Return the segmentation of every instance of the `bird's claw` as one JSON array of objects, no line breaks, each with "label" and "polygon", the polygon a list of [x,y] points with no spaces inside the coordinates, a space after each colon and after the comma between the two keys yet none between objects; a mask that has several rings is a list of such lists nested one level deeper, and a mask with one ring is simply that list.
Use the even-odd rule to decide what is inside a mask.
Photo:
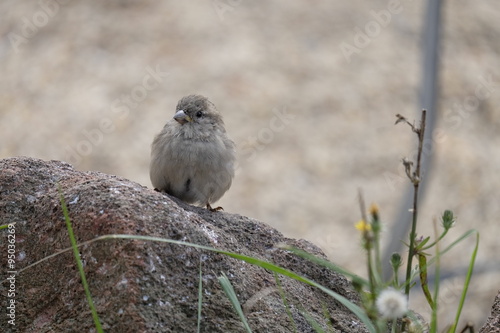
[{"label": "bird's claw", "polygon": [[206,207],[207,209],[212,212],[222,211],[224,210],[223,207],[220,206],[215,208],[212,208],[210,204],[208,203],[207,202]]}]

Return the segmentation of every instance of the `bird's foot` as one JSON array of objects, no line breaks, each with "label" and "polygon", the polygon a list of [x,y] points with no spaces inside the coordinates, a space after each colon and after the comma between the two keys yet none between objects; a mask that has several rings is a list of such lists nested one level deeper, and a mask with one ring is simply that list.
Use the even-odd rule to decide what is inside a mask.
[{"label": "bird's foot", "polygon": [[208,202],[206,205],[206,207],[207,209],[212,212],[223,211],[223,208],[219,206],[220,207],[212,208],[211,206]]}]

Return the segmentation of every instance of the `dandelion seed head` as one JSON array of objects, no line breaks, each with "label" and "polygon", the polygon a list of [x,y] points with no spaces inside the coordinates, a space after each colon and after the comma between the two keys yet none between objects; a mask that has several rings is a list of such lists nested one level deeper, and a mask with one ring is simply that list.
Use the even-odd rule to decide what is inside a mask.
[{"label": "dandelion seed head", "polygon": [[395,319],[403,317],[406,313],[408,309],[407,299],[405,295],[398,291],[391,288],[389,288],[382,291],[378,297],[376,301],[376,306],[383,318],[390,319]]}]

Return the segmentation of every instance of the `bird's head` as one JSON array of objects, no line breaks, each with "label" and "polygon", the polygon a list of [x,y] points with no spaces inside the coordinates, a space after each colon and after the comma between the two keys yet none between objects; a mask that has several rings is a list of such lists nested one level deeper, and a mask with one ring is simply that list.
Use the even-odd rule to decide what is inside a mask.
[{"label": "bird's head", "polygon": [[176,108],[176,112],[173,118],[175,120],[181,125],[188,125],[198,127],[206,127],[223,126],[223,122],[221,116],[215,107],[216,106],[205,97],[200,95],[190,95],[182,98],[179,102]]}]

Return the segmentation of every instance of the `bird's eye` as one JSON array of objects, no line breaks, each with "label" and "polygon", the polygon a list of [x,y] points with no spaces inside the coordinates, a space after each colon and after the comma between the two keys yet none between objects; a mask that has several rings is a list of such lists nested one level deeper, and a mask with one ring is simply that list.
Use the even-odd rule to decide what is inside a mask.
[{"label": "bird's eye", "polygon": [[196,115],[197,118],[201,118],[203,116],[203,112],[202,111],[198,111],[196,114]]}]

